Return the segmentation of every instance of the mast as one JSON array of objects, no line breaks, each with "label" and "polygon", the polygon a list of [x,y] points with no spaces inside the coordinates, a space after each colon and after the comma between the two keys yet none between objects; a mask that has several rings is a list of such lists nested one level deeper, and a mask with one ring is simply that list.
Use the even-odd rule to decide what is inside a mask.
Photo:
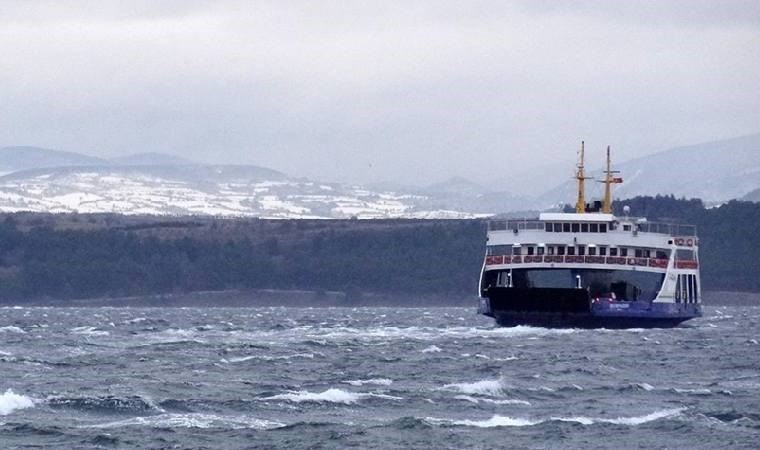
[{"label": "mast", "polygon": [[610,145],[607,148],[607,159],[606,164],[605,177],[603,181],[602,181],[605,185],[605,191],[602,212],[609,214],[612,212],[612,199],[611,192],[612,184],[618,184],[623,182],[622,178],[618,177],[613,177],[613,174],[620,172],[611,170]]},{"label": "mast", "polygon": [[585,143],[583,140],[581,144],[580,157],[579,162],[577,166],[576,178],[578,183],[578,195],[575,210],[576,208],[576,213],[585,213],[585,186],[584,182],[586,178],[584,171],[584,151]]}]

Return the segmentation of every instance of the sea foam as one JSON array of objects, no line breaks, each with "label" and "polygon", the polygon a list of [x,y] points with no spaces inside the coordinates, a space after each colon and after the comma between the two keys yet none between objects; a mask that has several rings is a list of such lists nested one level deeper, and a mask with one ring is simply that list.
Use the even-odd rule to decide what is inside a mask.
[{"label": "sea foam", "polygon": [[261,419],[245,416],[223,416],[211,414],[197,413],[190,413],[188,414],[162,414],[154,416],[138,417],[95,425],[94,428],[119,428],[127,426],[147,426],[159,428],[199,428],[250,429],[263,430],[283,427],[285,424],[279,422]]},{"label": "sea foam", "polygon": [[468,426],[481,428],[504,427],[512,427],[531,426],[549,422],[572,422],[584,425],[591,425],[601,423],[605,423],[621,425],[635,426],[661,419],[675,417],[682,413],[687,408],[677,408],[657,411],[646,415],[629,417],[605,418],[597,418],[581,416],[565,417],[552,417],[545,419],[538,419],[516,418],[498,415],[495,415],[488,419],[480,420],[458,420],[434,418],[425,419],[432,424],[454,426]]},{"label": "sea foam", "polygon": [[494,380],[489,379],[468,383],[457,383],[447,384],[442,387],[443,390],[448,390],[457,391],[462,393],[471,395],[473,394],[482,395],[497,396],[503,394],[505,386],[502,378]]},{"label": "sea foam", "polygon": [[378,398],[394,400],[401,400],[401,398],[388,395],[372,393],[357,393],[335,388],[331,388],[321,392],[297,391],[292,391],[285,394],[280,394],[263,398],[263,400],[284,400],[298,403],[303,402],[331,403],[354,404],[361,400],[374,397]]},{"label": "sea foam", "polygon": [[27,396],[16,394],[9,388],[4,394],[0,395],[0,415],[7,415],[18,409],[30,408],[34,406],[33,400]]},{"label": "sea foam", "polygon": [[19,333],[24,333],[26,332],[22,329],[18,327],[14,326],[2,326],[4,327],[0,327],[0,332]]},{"label": "sea foam", "polygon": [[371,378],[373,379],[357,380],[347,380],[342,382],[353,386],[372,385],[380,385],[387,386],[392,384],[392,380],[384,378]]}]

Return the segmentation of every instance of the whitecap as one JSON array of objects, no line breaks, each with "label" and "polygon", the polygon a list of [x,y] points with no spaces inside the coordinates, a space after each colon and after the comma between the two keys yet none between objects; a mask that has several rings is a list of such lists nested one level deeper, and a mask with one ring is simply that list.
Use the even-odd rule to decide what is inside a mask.
[{"label": "whitecap", "polygon": [[91,426],[95,428],[118,428],[128,426],[147,426],[157,428],[206,428],[249,429],[264,430],[278,428],[285,426],[283,423],[246,416],[224,416],[200,413],[190,413],[188,414],[162,414],[154,416],[138,417],[112,422],[105,423]]},{"label": "whitecap", "polygon": [[110,334],[108,331],[100,330],[94,327],[90,326],[82,326],[80,327],[76,327],[71,329],[70,331],[76,334],[80,334],[90,336],[107,336]]},{"label": "whitecap", "polygon": [[313,359],[316,355],[313,353],[295,353],[297,354],[287,355],[272,356],[264,355],[250,355],[239,357],[233,357],[222,361],[224,362],[235,363],[248,361],[254,359],[267,361],[280,360],[289,360],[294,358],[298,358]]},{"label": "whitecap", "polygon": [[685,408],[676,408],[672,409],[668,409],[654,412],[643,416],[625,417],[620,417],[612,419],[606,419],[602,418],[593,420],[597,422],[609,423],[623,425],[638,425],[664,418],[675,417],[687,409]]},{"label": "whitecap", "polygon": [[430,423],[436,425],[446,425],[469,426],[481,428],[504,427],[518,427],[535,425],[542,422],[527,419],[515,418],[497,415],[495,415],[489,419],[481,420],[459,420],[443,419],[431,417],[427,417],[425,420]]},{"label": "whitecap", "polygon": [[434,345],[431,345],[421,350],[422,353],[436,353],[441,352],[441,349],[438,347]]},{"label": "whitecap", "polygon": [[713,392],[709,389],[705,388],[685,389],[675,388],[672,390],[677,393],[685,394],[700,395],[709,395]]},{"label": "whitecap", "polygon": [[8,389],[4,394],[0,395],[0,415],[7,415],[18,409],[30,408],[34,406],[34,401],[30,398],[26,396],[17,394],[10,389]]},{"label": "whitecap", "polygon": [[125,323],[130,324],[134,324],[143,322],[149,320],[145,317],[137,317],[139,318],[129,319],[131,320],[126,320]]},{"label": "whitecap", "polygon": [[495,415],[489,419],[479,420],[459,420],[432,418],[425,419],[431,423],[441,425],[470,426],[482,428],[524,426],[531,426],[553,421],[568,422],[573,422],[585,425],[590,425],[598,423],[607,423],[611,424],[635,426],[661,419],[675,417],[682,413],[687,408],[677,408],[657,411],[643,416],[608,418],[596,418],[583,416],[565,417],[551,417],[547,419],[537,419],[517,418]]},{"label": "whitecap", "polygon": [[2,326],[4,327],[0,327],[0,332],[19,333],[24,333],[26,332],[22,329],[16,326]]},{"label": "whitecap", "polygon": [[504,388],[503,379],[500,378],[495,380],[487,379],[469,383],[455,383],[443,385],[441,389],[446,390],[451,390],[460,392],[464,394],[474,394],[496,396],[503,394]]},{"label": "whitecap", "polygon": [[296,391],[291,391],[285,394],[280,394],[264,398],[261,400],[284,400],[298,403],[302,402],[331,403],[354,404],[361,400],[373,397],[394,400],[401,400],[401,398],[388,395],[371,393],[357,393],[334,388],[330,388],[322,392]]},{"label": "whitecap", "polygon": [[373,379],[357,380],[347,380],[342,382],[348,384],[355,386],[370,385],[381,385],[386,386],[391,385],[393,381],[389,379],[383,378],[371,378]]},{"label": "whitecap", "polygon": [[506,405],[510,404],[517,405],[522,405],[531,406],[530,402],[524,400],[514,399],[501,399],[479,398],[467,395],[458,395],[453,398],[460,400],[466,401],[477,404],[478,403],[484,403],[502,405]]}]

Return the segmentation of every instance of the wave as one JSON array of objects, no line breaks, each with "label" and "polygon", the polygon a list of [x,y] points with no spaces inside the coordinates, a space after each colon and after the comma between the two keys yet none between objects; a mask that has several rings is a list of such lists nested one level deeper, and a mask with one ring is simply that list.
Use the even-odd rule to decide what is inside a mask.
[{"label": "wave", "polygon": [[342,382],[353,386],[372,385],[379,385],[386,386],[391,385],[393,381],[389,379],[383,378],[371,378],[373,379],[357,380],[347,380]]},{"label": "wave", "polygon": [[90,336],[107,336],[111,334],[108,331],[100,330],[95,327],[91,326],[81,326],[79,327],[75,327],[70,330],[72,333]]},{"label": "wave", "polygon": [[481,420],[459,420],[435,418],[431,417],[425,419],[429,422],[437,425],[450,426],[468,426],[481,428],[504,427],[516,427],[533,426],[545,423],[554,422],[569,422],[578,423],[582,425],[590,425],[604,423],[620,425],[635,426],[661,419],[677,417],[687,408],[675,408],[662,410],[641,416],[609,418],[597,418],[581,416],[567,417],[552,417],[545,419],[514,418],[505,416],[495,415],[489,419]]},{"label": "wave", "polygon": [[617,390],[622,391],[652,391],[656,389],[655,387],[645,382],[640,383],[633,383],[617,388]]},{"label": "wave", "polygon": [[434,345],[431,345],[421,350],[422,353],[436,353],[441,352],[441,349],[438,347]]},{"label": "wave", "polygon": [[494,380],[492,379],[488,379],[467,383],[455,383],[443,385],[441,389],[446,390],[451,390],[460,392],[464,394],[473,394],[494,396],[498,396],[503,394],[505,390],[505,386],[502,378]]},{"label": "wave", "polygon": [[24,330],[16,326],[2,326],[4,327],[0,327],[0,332],[15,333],[26,333]]},{"label": "wave", "polygon": [[483,398],[475,397],[467,395],[458,395],[453,398],[460,400],[462,400],[477,404],[478,403],[485,403],[501,405],[513,404],[516,405],[525,405],[529,406],[532,404],[529,402],[524,400],[514,399],[497,399]]},{"label": "wave", "polygon": [[51,396],[46,399],[46,404],[52,408],[67,408],[85,411],[94,411],[102,413],[118,414],[133,413],[158,412],[163,412],[165,411],[150,400],[139,396],[123,397],[106,396],[104,397],[71,397]]},{"label": "wave", "polygon": [[223,359],[220,361],[227,363],[236,363],[243,362],[251,360],[262,360],[266,361],[283,360],[289,360],[294,358],[298,358],[313,359],[316,355],[313,353],[298,353],[290,355],[273,356],[263,355],[248,355],[246,356]]},{"label": "wave", "polygon": [[22,409],[34,407],[34,400],[29,397],[15,393],[9,388],[4,394],[0,395],[0,415],[8,415],[17,410]]},{"label": "wave", "polygon": [[246,416],[227,416],[199,413],[191,413],[187,414],[163,414],[152,416],[138,417],[117,421],[94,425],[90,427],[97,428],[116,428],[132,426],[145,426],[155,428],[200,428],[249,429],[264,430],[285,427],[283,423]]},{"label": "wave", "polygon": [[330,388],[322,392],[296,391],[291,391],[285,394],[280,394],[268,397],[262,398],[262,400],[284,400],[298,403],[303,402],[329,403],[354,404],[364,399],[371,398],[378,398],[392,400],[400,400],[403,398],[383,394],[371,393],[357,393],[334,388]]}]

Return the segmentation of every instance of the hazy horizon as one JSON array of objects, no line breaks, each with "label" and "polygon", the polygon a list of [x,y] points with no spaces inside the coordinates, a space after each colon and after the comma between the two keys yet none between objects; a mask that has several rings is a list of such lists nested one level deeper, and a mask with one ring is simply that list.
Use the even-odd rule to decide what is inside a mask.
[{"label": "hazy horizon", "polygon": [[4,54],[0,145],[30,145],[109,158],[150,151],[171,154],[207,163],[256,164],[297,176],[341,182],[428,184],[454,177],[492,181],[517,169],[572,163],[581,140],[586,140],[589,165],[599,166],[605,146],[611,145],[619,162],[675,147],[753,134],[760,130],[760,92],[755,85],[760,68],[760,2],[747,1],[720,2],[675,0],[666,2],[427,2],[407,3],[275,2],[85,2],[5,2],[0,23],[0,49]]}]

